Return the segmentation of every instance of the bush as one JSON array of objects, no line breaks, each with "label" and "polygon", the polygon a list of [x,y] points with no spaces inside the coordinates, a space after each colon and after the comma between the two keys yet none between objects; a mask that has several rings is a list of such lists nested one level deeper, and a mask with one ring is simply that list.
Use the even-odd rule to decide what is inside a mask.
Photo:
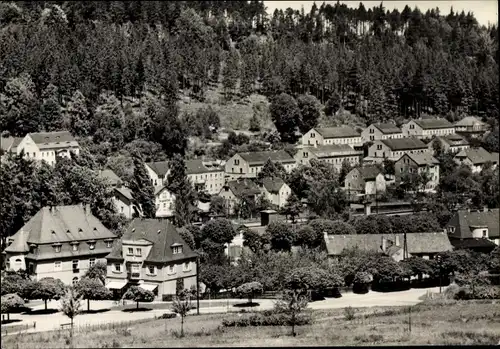
[{"label": "bush", "polygon": [[162,314],[162,315],[157,318],[159,319],[167,319],[176,318],[177,316],[177,314],[173,313],[166,313]]},{"label": "bush", "polygon": [[355,317],[355,315],[356,309],[355,309],[350,306],[345,308],[344,309],[344,315],[346,320],[350,321],[354,319]]},{"label": "bush", "polygon": [[[256,313],[249,316],[231,319],[224,319],[222,323],[223,327],[237,327],[260,326],[288,326],[291,322],[291,316],[287,314],[283,313],[275,313],[277,312],[269,313],[270,312],[264,313]],[[307,325],[312,323],[312,319],[310,314],[300,314],[296,316],[295,325]]]}]

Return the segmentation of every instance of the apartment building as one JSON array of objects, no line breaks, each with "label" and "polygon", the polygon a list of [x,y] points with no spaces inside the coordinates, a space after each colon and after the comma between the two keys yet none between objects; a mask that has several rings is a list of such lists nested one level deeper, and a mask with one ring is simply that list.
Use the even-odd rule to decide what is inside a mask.
[{"label": "apartment building", "polygon": [[369,147],[367,161],[381,162],[385,159],[388,159],[392,161],[396,161],[404,154],[431,152],[428,147],[422,140],[414,137],[409,138],[379,140],[375,141],[373,145]]},{"label": "apartment building", "polygon": [[361,136],[363,143],[372,142],[377,140],[388,139],[396,139],[404,137],[401,129],[394,124],[390,123],[374,123],[369,126],[362,131]]},{"label": "apartment building", "polygon": [[157,162],[151,162],[145,163],[145,167],[147,171],[152,184],[156,190],[161,188],[167,184],[167,177],[169,170],[169,161],[159,161]]},{"label": "apartment building", "polygon": [[362,139],[361,135],[358,131],[351,127],[347,126],[340,126],[342,127],[314,128],[313,128],[306,133],[302,137],[301,142],[303,146],[317,146],[338,144],[341,145],[348,145],[355,147],[362,146]]},{"label": "apartment building", "polygon": [[411,120],[402,126],[403,135],[406,137],[416,137],[420,139],[431,138],[434,136],[444,136],[456,133],[455,132],[455,126],[445,119],[438,118],[436,119],[419,119]]},{"label": "apartment building", "polygon": [[470,146],[469,142],[465,138],[458,134],[451,134],[453,135],[441,136],[437,136],[428,144],[430,152],[435,153],[434,148],[436,143],[439,143],[443,151],[446,152],[450,151],[454,153],[458,153],[462,150],[468,149]]},{"label": "apartment building", "polygon": [[280,178],[273,178],[267,177],[262,179],[261,194],[270,202],[277,207],[282,208],[286,203],[291,193],[291,188]]},{"label": "apartment building", "polygon": [[461,151],[455,155],[454,160],[458,165],[466,165],[470,167],[473,173],[479,173],[484,169],[486,164],[491,163],[494,167],[498,166],[499,160],[499,153],[491,153],[481,147],[477,148],[469,148]]},{"label": "apartment building", "polygon": [[217,194],[223,188],[225,181],[225,177],[224,168],[210,162],[205,162],[200,159],[193,160],[185,160],[186,168],[186,174],[194,186],[197,191],[204,191],[211,195]]},{"label": "apartment building", "polygon": [[225,171],[228,176],[228,180],[234,180],[240,178],[256,178],[258,174],[262,169],[265,163],[269,160],[275,163],[280,163],[287,172],[291,172],[296,166],[296,161],[290,154],[283,150],[278,151],[270,151],[252,152],[238,153],[232,156],[225,164]]},{"label": "apartment building", "polygon": [[355,166],[359,164],[363,154],[363,152],[358,150],[353,149],[350,145],[342,144],[344,145],[332,144],[331,145],[317,146],[311,146],[299,148],[295,156],[297,164],[309,165],[311,159],[314,159],[326,162],[330,164],[339,171],[342,167],[342,162],[347,161],[351,166]]},{"label": "apartment building", "polygon": [[418,153],[414,154],[411,153],[405,154],[395,163],[395,172],[396,178],[401,179],[403,175],[407,173],[422,174],[426,173],[429,177],[429,181],[424,186],[423,190],[434,190],[438,186],[440,177],[439,174],[439,161],[429,153]]},{"label": "apartment building", "polygon": [[259,186],[252,180],[247,178],[239,178],[239,179],[227,182],[219,194],[225,201],[228,214],[235,214],[235,210],[236,206],[240,203],[243,198],[247,198],[251,200],[255,200],[261,193]]},{"label": "apartment building", "polygon": [[8,238],[8,245],[4,251],[7,262],[7,269],[16,270],[26,270],[36,280],[48,277],[59,279],[67,285],[75,284],[82,277],[91,266],[100,261],[105,262],[105,258],[111,251],[118,237],[107,229],[92,213],[89,205],[69,205],[63,206],[44,207],[39,211],[17,232],[13,236]]},{"label": "apartment building", "polygon": [[153,292],[157,298],[161,299],[162,295],[175,295],[177,284],[180,283],[182,287],[188,289],[196,285],[197,266],[196,261],[197,255],[181,237],[175,226],[166,220],[135,218],[126,229],[121,239],[106,258],[107,268],[106,287],[114,291],[115,297],[119,297],[131,286],[137,286]]},{"label": "apartment building", "polygon": [[344,183],[345,190],[352,194],[375,195],[383,193],[386,191],[386,181],[384,175],[379,167],[375,166],[356,167],[348,173],[345,178]]},{"label": "apartment building", "polygon": [[481,137],[489,130],[489,125],[478,118],[473,116],[468,116],[454,123],[456,133],[466,136],[477,138]]}]

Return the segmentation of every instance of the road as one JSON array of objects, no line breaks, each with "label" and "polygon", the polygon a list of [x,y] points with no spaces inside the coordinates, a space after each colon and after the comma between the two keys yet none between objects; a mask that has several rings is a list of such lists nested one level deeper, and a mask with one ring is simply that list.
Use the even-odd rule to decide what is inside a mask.
[{"label": "road", "polygon": [[[358,308],[364,307],[385,306],[405,306],[414,305],[420,302],[418,298],[429,291],[434,292],[438,292],[439,288],[432,288],[428,289],[411,289],[406,291],[386,293],[375,292],[371,291],[367,294],[362,295],[351,293],[346,293],[340,298],[329,298],[325,300],[310,303],[309,308],[314,309],[331,309],[342,308],[350,306]],[[125,312],[118,310],[112,310],[95,314],[83,314],[76,317],[74,322],[76,326],[84,326],[102,324],[116,322],[121,322],[153,318],[162,314],[170,312],[168,309],[154,309],[154,310],[143,312]],[[69,319],[60,312],[48,315],[41,315],[15,314],[11,315],[11,319],[19,319],[23,321],[14,323],[12,325],[26,324],[36,322],[36,327],[23,332],[41,332],[59,329],[61,324],[69,323]],[[209,306],[210,301],[201,301],[200,313],[204,314],[211,313],[223,313],[229,310],[234,311],[239,308],[228,306],[219,306],[213,307]],[[259,300],[252,300],[260,305],[251,309],[258,310],[273,309],[274,301],[270,299],[265,299]],[[91,310],[106,309],[112,307],[112,302],[108,301],[93,301],[91,304]],[[58,308],[59,304],[56,300],[48,303],[48,308]],[[43,309],[45,305],[41,304],[33,307],[34,310]],[[216,302],[220,305],[221,300],[211,301]],[[10,325],[4,325],[3,328]]]}]

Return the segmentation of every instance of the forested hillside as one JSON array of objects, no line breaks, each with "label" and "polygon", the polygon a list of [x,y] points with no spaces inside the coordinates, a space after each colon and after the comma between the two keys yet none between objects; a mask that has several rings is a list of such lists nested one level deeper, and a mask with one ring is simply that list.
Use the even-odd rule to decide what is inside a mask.
[{"label": "forested hillside", "polygon": [[[83,139],[93,134],[87,141],[95,154],[108,155],[133,142],[150,153],[158,147],[164,149],[164,156],[186,152],[187,135],[201,135],[208,126],[218,127],[220,122],[209,107],[197,112],[180,112],[178,100],[185,97],[197,104],[249,104],[247,96],[259,94],[270,99],[283,92],[296,98],[304,94],[315,96],[323,106],[322,112],[328,117],[340,110],[347,110],[367,123],[437,114],[454,121],[464,115],[481,115],[494,126],[498,115],[498,28],[479,26],[473,14],[457,13],[441,14],[437,8],[422,14],[417,8],[391,11],[382,5],[368,10],[361,3],[356,10],[340,4],[313,6],[309,14],[289,9],[268,14],[262,1],[182,1],[178,2],[100,1],[72,2],[68,1],[0,2],[0,129],[16,136],[35,131],[66,128]],[[207,103],[207,94],[215,89],[222,91],[221,98]]]}]

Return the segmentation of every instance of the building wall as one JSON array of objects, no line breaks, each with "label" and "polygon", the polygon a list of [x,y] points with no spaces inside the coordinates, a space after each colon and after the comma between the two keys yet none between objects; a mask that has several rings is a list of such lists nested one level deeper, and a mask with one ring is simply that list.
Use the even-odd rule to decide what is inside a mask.
[{"label": "building wall", "polygon": [[[96,263],[100,261],[106,263],[105,257],[101,255],[102,256],[91,256],[66,258],[57,260],[58,259],[43,261],[38,261],[34,262],[35,272],[35,279],[39,280],[46,277],[52,277],[56,279],[60,279],[64,284],[69,285],[73,284],[73,279],[76,278],[79,280],[83,277],[89,268],[90,264],[90,259],[93,258]],[[73,273],[73,261],[78,259],[78,273]],[[61,262],[60,268],[56,267],[56,262]]]},{"label": "building wall", "polygon": [[361,134],[362,141],[365,143],[369,142],[373,142],[377,140],[383,139],[383,134],[378,128],[373,125],[370,125],[370,126],[364,129]]},{"label": "building wall", "polygon": [[156,217],[161,217],[170,216],[174,214],[175,208],[175,195],[171,193],[165,188],[155,196],[156,212]]},{"label": "building wall", "polygon": [[386,190],[386,182],[384,176],[380,174],[376,176],[375,180],[366,181],[364,190],[366,195],[372,195],[384,193]]},{"label": "building wall", "polygon": [[347,174],[345,179],[344,184],[346,190],[357,191],[361,192],[363,191],[365,187],[365,183],[363,179],[358,170],[359,169],[353,169]]},{"label": "building wall", "polygon": [[338,145],[345,144],[353,146],[360,146],[363,144],[362,137],[360,136],[358,137],[352,137],[338,138],[334,138],[324,139],[323,144],[323,145],[327,145],[338,144]]},{"label": "building wall", "polygon": [[124,202],[115,196],[114,198],[113,196],[113,202],[117,210],[117,212],[123,214],[127,219],[131,219],[133,216],[133,205],[129,205]]},{"label": "building wall", "polygon": [[7,254],[6,258],[7,260],[8,265],[6,269],[8,270],[12,270],[16,271],[21,270],[27,270],[27,266],[25,261],[24,254]]},{"label": "building wall", "polygon": [[35,143],[29,135],[26,135],[20,143],[17,148],[17,154],[20,154],[23,149],[25,153],[25,157],[36,160],[40,161],[44,161],[53,166],[56,162],[56,156],[65,157],[69,158],[71,156],[70,152],[73,152],[78,155],[80,152],[80,148],[71,146],[55,148],[40,149]]},{"label": "building wall", "polygon": [[407,137],[414,136],[418,138],[422,138],[423,136],[423,129],[412,120],[407,123],[402,125],[403,136]]},{"label": "building wall", "polygon": [[314,129],[312,129],[302,136],[302,144],[306,146],[318,145],[322,145],[324,144],[324,140],[322,136]]},{"label": "building wall", "polygon": [[239,199],[235,196],[231,190],[225,190],[225,188],[224,188],[219,192],[219,196],[220,196],[224,199],[226,207],[229,207],[229,214],[234,214],[234,210],[235,206],[239,201]]},{"label": "building wall", "polygon": [[300,148],[302,149],[298,149],[298,150],[294,157],[295,160],[298,165],[309,165],[309,161],[312,159],[317,159],[316,155],[312,152],[305,148]]},{"label": "building wall", "polygon": [[395,170],[397,178],[401,178],[402,174],[407,172],[412,173],[419,173],[428,172],[430,176],[430,181],[426,184],[425,189],[430,190],[434,190],[439,183],[439,165],[429,166],[419,166],[412,160],[409,157],[405,156],[398,160],[395,164]]},{"label": "building wall", "polygon": [[394,154],[389,147],[380,141],[375,141],[373,145],[368,148],[368,156],[378,160],[383,161],[384,158],[388,158],[391,160],[395,161],[398,159],[393,159],[398,155]]},{"label": "building wall", "polygon": [[420,138],[430,138],[434,136],[444,136],[448,135],[455,134],[455,128],[453,127],[449,127],[451,128],[438,129],[422,130],[422,137]]},{"label": "building wall", "polygon": [[[488,238],[488,228],[474,228],[476,229],[471,229],[473,239],[474,238],[482,238],[483,236],[487,238]],[[485,234],[487,235],[484,235]]]},{"label": "building wall", "polygon": [[262,193],[265,197],[268,200],[273,204],[281,208],[285,205],[291,192],[291,190],[289,186],[285,183],[280,189],[278,193],[270,193],[264,186],[262,189]]},{"label": "building wall", "polygon": [[194,185],[201,185],[204,189],[206,191],[211,195],[215,195],[221,190],[224,185],[225,181],[225,175],[224,171],[219,171],[215,172],[211,172],[192,174],[188,174],[188,177]]},{"label": "building wall", "polygon": [[248,163],[238,154],[234,154],[226,163],[225,167],[225,171],[228,175],[229,173],[230,180],[233,180],[241,177],[246,176],[250,173],[250,167]]},{"label": "building wall", "polygon": [[146,163],[145,166],[146,169],[152,184],[155,188],[162,187],[163,185],[163,178],[158,176],[155,171],[153,171]]}]

